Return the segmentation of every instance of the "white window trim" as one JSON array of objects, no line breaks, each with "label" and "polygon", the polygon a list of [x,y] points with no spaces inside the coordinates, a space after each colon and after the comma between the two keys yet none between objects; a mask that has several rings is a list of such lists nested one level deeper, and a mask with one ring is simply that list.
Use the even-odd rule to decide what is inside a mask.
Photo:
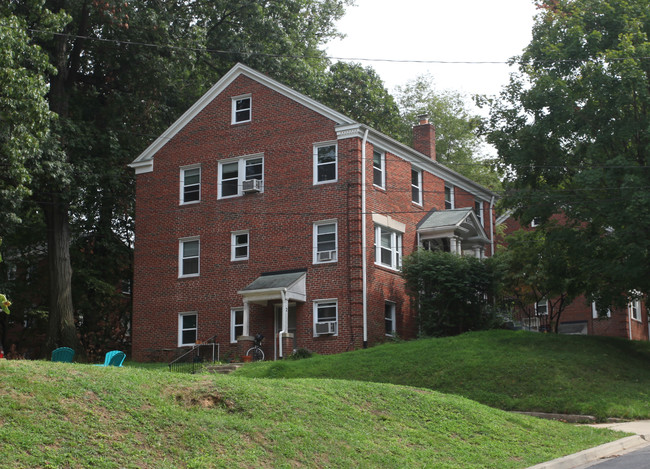
[{"label": "white window trim", "polygon": [[[591,304],[592,312],[592,317],[595,319],[599,318],[599,316],[598,311],[596,306],[596,302],[592,302]],[[609,307],[607,310],[607,317],[610,318],[611,316],[611,311]]]},{"label": "white window trim", "polygon": [[[548,315],[549,308],[549,304],[548,299],[543,299],[535,303],[535,314],[544,316]],[[538,313],[538,308],[541,303],[544,303],[545,305],[545,311],[547,312],[542,313]]]},{"label": "white window trim", "polygon": [[[193,237],[188,237],[179,239],[178,262],[178,278],[185,278],[196,277],[200,276],[200,254],[201,250],[200,241],[200,237],[197,236]],[[198,272],[190,274],[183,274],[183,247],[184,243],[194,241],[198,241]]]},{"label": "white window trim", "polygon": [[[445,192],[448,187],[450,191],[450,201],[451,207],[448,209],[455,209],[455,189],[453,185],[445,185]],[[446,193],[444,202],[445,204],[445,209],[446,207],[446,201],[447,203],[446,197]]]},{"label": "white window trim", "polygon": [[[630,318],[633,320],[640,322],[642,321],[641,306],[641,301],[639,298],[635,299],[634,299],[628,303],[628,310]],[[636,316],[638,317],[635,317],[635,310],[636,312]]]},{"label": "white window trim", "polygon": [[319,321],[318,320],[318,306],[322,304],[330,303],[334,303],[335,309],[335,320],[337,323],[336,332],[333,334],[327,334],[330,336],[339,336],[339,323],[338,298],[331,298],[329,299],[317,299],[313,301],[313,337],[320,337],[322,334],[316,334],[316,325]]},{"label": "white window trim", "polygon": [[[188,346],[192,346],[196,343],[183,343],[182,340],[183,330],[184,332],[183,325],[183,317],[191,315],[196,316],[196,325],[194,330],[196,331],[196,337],[198,337],[198,311],[191,311],[179,313],[178,318],[178,346],[181,347]],[[191,329],[186,329],[189,330]]]},{"label": "white window trim", "polygon": [[[180,195],[179,200],[181,205],[195,204],[201,201],[202,192],[201,175],[202,177],[201,164],[195,164],[191,165],[183,166],[180,169]],[[184,199],[185,195],[185,172],[194,169],[199,169],[199,196],[198,200],[186,202]]]},{"label": "white window trim", "polygon": [[393,327],[393,332],[384,334],[388,337],[394,337],[396,334],[396,304],[395,302],[386,300],[384,303],[384,317],[386,320],[386,306],[391,305],[391,320]]},{"label": "white window trim", "polygon": [[[231,98],[231,124],[233,125],[245,123],[252,121],[252,94],[246,94],[244,95],[236,96]],[[249,99],[249,119],[245,120],[237,121],[236,118],[236,105],[237,101],[243,99]]]},{"label": "white window trim", "polygon": [[[231,232],[231,261],[239,261],[248,260],[250,255],[250,230],[239,230]],[[236,237],[243,234],[247,234],[247,240],[246,244],[236,245]],[[246,257],[236,257],[236,247],[242,247],[246,246]]]},{"label": "white window trim", "polygon": [[[386,152],[379,150],[375,149],[373,152],[373,166],[372,164],[373,172],[373,186],[378,187],[385,190],[386,188]],[[374,179],[374,175],[375,169],[377,169],[374,165],[374,159],[375,153],[381,154],[380,155],[381,168],[377,168],[381,173],[381,185],[375,184]]]},{"label": "white window trim", "polygon": [[[218,199],[228,199],[243,196],[242,184],[245,179],[246,161],[253,159],[262,159],[262,175],[260,192],[264,192],[264,174],[265,170],[264,153],[258,153],[260,154],[245,155],[238,157],[226,159],[219,161],[218,170]],[[232,195],[224,196],[222,194],[223,164],[224,165],[237,162],[238,164],[237,193]]]},{"label": "white window trim", "polygon": [[[321,264],[334,263],[338,262],[338,255],[339,251],[338,246],[338,221],[334,219],[313,222],[313,264]],[[324,261],[319,261],[318,256],[318,227],[325,225],[331,225],[334,224],[335,244],[335,253],[332,260]]]},{"label": "white window trim", "polygon": [[413,203],[419,206],[423,206],[423,172],[420,168],[411,167],[412,173],[415,172],[418,174],[418,186],[413,185],[411,176],[411,186],[412,190],[417,189],[418,196],[420,201],[414,201],[412,195],[412,203]]},{"label": "white window trim", "polygon": [[239,325],[243,327],[243,313],[244,307],[235,307],[231,309],[230,334],[230,343],[237,343],[237,338],[235,330],[237,325],[236,322],[236,313],[240,311],[242,314],[242,324]]},{"label": "white window trim", "polygon": [[479,212],[477,215],[475,211],[475,213],[481,224],[482,226],[484,223],[484,205],[483,201],[479,200],[475,200],[475,207],[477,202],[479,205]]},{"label": "white window trim", "polygon": [[[401,269],[403,248],[402,244],[403,242],[403,233],[394,229],[385,226],[380,224],[375,224],[375,239],[374,243],[375,257],[375,264],[392,270],[398,271]],[[383,229],[391,234],[391,265],[387,265],[381,262],[381,232]],[[397,265],[393,265],[394,262]]]},{"label": "white window trim", "polygon": [[[338,181],[338,170],[339,164],[338,145],[336,141],[331,141],[327,142],[323,142],[317,143],[313,145],[313,184],[316,185],[334,183]],[[334,146],[336,155],[334,164],[335,166],[335,175],[334,179],[323,181],[318,181],[318,148],[324,147],[327,146]]]}]

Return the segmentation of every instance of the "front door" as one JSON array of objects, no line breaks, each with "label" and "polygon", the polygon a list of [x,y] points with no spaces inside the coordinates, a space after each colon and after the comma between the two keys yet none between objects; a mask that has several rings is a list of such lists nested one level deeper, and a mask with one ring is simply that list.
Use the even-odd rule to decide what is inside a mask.
[{"label": "front door", "polygon": [[[275,318],[274,325],[274,358],[276,361],[279,357],[279,333],[281,332],[282,324],[282,305],[277,303],[274,307]],[[296,347],[296,303],[289,303],[288,308],[288,331],[285,332],[293,333],[293,349],[297,348]],[[292,352],[284,350],[283,353],[286,356]]]}]

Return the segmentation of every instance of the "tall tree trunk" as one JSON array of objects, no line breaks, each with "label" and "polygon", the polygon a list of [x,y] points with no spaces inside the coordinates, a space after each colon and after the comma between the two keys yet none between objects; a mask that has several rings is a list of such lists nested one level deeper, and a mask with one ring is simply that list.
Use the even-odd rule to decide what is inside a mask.
[{"label": "tall tree trunk", "polygon": [[46,341],[46,350],[48,354],[55,348],[61,346],[68,346],[79,352],[80,348],[74,321],[71,285],[72,270],[70,256],[70,231],[67,204],[60,201],[58,197],[55,195],[51,197],[51,202],[42,204],[46,220],[48,253],[49,282],[50,304],[48,333]]}]

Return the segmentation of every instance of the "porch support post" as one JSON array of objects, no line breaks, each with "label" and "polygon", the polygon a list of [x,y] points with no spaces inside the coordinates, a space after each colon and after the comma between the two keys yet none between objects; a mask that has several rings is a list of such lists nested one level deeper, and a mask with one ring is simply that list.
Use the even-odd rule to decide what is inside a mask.
[{"label": "porch support post", "polygon": [[288,333],[288,302],[285,291],[282,294],[282,331],[286,333],[287,331]]},{"label": "porch support post", "polygon": [[245,336],[250,336],[249,317],[250,319],[250,308],[249,303],[247,299],[244,299],[243,310],[243,331],[242,335]]},{"label": "porch support post", "polygon": [[480,245],[474,245],[473,248],[475,256],[477,259],[481,259],[482,257],[482,249]]},{"label": "porch support post", "polygon": [[450,242],[450,252],[454,254],[459,254],[460,252],[460,244],[458,238],[455,236],[453,236],[449,238]]}]

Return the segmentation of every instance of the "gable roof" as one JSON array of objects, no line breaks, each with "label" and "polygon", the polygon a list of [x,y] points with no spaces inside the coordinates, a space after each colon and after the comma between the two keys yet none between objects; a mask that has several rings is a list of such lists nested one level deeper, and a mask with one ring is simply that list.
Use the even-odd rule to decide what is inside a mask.
[{"label": "gable roof", "polygon": [[270,300],[275,300],[282,299],[283,292],[287,299],[304,302],[306,299],[306,270],[300,270],[296,271],[276,272],[263,273],[251,283],[237,293],[243,296],[247,301],[265,304]]},{"label": "gable roof", "polygon": [[368,131],[368,142],[405,160],[476,196],[480,196],[486,200],[498,198],[496,194],[483,186],[408,146],[364,124],[360,124],[352,119],[285,85],[245,65],[238,63],[230,70],[211,88],[132,162],[128,165],[135,169],[136,174],[152,171],[154,155],[236,79],[242,75],[258,82],[279,93],[332,120],[335,124],[339,138],[363,137],[364,131]]},{"label": "gable roof", "polygon": [[439,210],[435,210],[425,215],[417,225],[417,232],[423,235],[429,235],[433,236],[445,234],[459,230],[473,238],[475,238],[484,242],[489,242],[489,239],[482,225],[472,208],[459,208],[461,209]]},{"label": "gable roof", "polygon": [[[356,123],[355,121],[307,96],[296,91],[243,64],[238,63],[231,69],[180,117],[132,162],[129,166],[136,169],[136,173],[147,171],[147,167],[151,166],[153,157],[159,150],[207,106],[226,88],[235,80],[242,75],[246,76],[330,119],[339,125]],[[142,168],[144,171],[137,171]]]}]

